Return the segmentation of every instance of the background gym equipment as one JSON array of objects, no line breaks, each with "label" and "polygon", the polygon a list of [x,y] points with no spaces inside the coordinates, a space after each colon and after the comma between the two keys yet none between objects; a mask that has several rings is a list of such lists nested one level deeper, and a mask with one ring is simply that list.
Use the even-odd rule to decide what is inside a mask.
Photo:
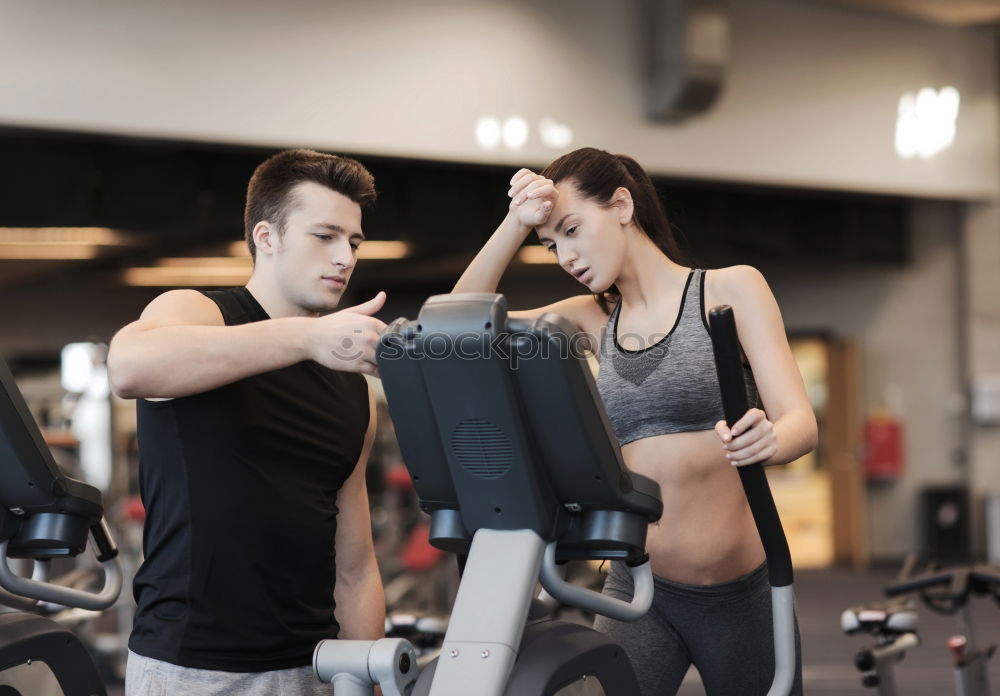
[{"label": "background gym equipment", "polygon": [[[558,601],[624,620],[637,619],[648,609],[652,596],[652,578],[644,548],[647,527],[662,511],[657,484],[626,469],[584,357],[574,353],[573,327],[554,313],[529,321],[508,320],[505,299],[496,294],[473,293],[430,297],[416,321],[397,320],[388,327],[379,346],[378,364],[401,449],[424,510],[432,515],[430,543],[453,553],[469,554],[439,659],[418,674],[412,647],[402,640],[320,642],[314,654],[314,669],[321,680],[334,683],[338,696],[370,695],[376,682],[387,696],[396,694],[446,696],[468,693],[471,684],[480,695],[637,694],[634,673],[621,648],[590,628],[549,620],[531,621],[536,580]],[[740,468],[740,475],[769,558],[774,611],[776,667],[771,696],[789,693],[795,664],[792,576],[789,552],[761,465]],[[722,307],[711,314],[727,421],[733,425],[748,408],[732,311]],[[564,582],[560,564],[570,559],[615,559],[628,563],[636,586],[630,604]]]},{"label": "background gym equipment", "polygon": [[988,662],[994,654],[996,646],[980,647],[975,639],[969,602],[972,596],[991,596],[1000,604],[1000,567],[985,565],[969,565],[943,569],[931,568],[919,574],[913,574],[915,556],[910,556],[904,566],[897,581],[884,589],[886,595],[895,600],[850,608],[843,613],[841,623],[845,632],[849,634],[866,632],[876,637],[876,646],[859,651],[854,662],[862,674],[862,684],[867,687],[877,687],[879,696],[896,696],[894,664],[903,659],[905,650],[919,646],[918,621],[911,595],[918,594],[927,607],[937,612],[956,616],[960,632],[950,637],[947,644],[953,656],[955,695],[960,696],[988,696],[990,692],[987,671]]},{"label": "background gym equipment", "polygon": [[879,602],[850,608],[844,611],[841,617],[841,625],[844,632],[851,635],[865,633],[875,637],[875,645],[861,650],[855,655],[855,665],[862,673],[862,685],[866,687],[878,687],[878,693],[883,696],[896,695],[894,664],[904,658],[905,651],[919,646],[918,616],[910,600],[897,601]]},{"label": "background gym equipment", "polygon": [[[71,631],[49,619],[30,613],[40,601],[98,611],[108,608],[118,599],[123,580],[117,557],[118,551],[104,519],[101,495],[95,487],[63,476],[54,462],[5,362],[0,358],[0,603],[23,611],[0,613],[0,691],[6,696],[57,696],[104,696],[105,689],[85,648]],[[48,567],[51,559],[76,557],[86,549],[89,535],[104,572],[104,587],[94,592],[66,586],[48,578]],[[34,562],[33,578],[20,577],[9,568],[8,559],[28,559]]]}]

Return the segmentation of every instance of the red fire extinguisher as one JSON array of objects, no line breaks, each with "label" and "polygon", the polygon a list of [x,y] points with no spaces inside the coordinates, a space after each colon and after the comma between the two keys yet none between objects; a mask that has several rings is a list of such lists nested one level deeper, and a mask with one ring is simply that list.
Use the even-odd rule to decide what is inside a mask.
[{"label": "red fire extinguisher", "polygon": [[863,440],[865,448],[864,469],[866,476],[869,480],[896,480],[902,474],[904,466],[904,435],[902,423],[898,419],[887,413],[875,413],[865,422],[863,430]]}]

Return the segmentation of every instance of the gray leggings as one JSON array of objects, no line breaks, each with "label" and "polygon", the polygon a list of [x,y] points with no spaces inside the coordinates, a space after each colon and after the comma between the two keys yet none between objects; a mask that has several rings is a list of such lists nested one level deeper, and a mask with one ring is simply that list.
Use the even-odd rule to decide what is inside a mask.
[{"label": "gray leggings", "polygon": [[[640,620],[629,623],[598,616],[594,626],[623,646],[636,671],[642,696],[674,696],[691,664],[697,668],[708,696],[764,696],[772,683],[774,667],[772,618],[767,568],[765,564],[747,575],[727,583],[705,586],[677,583],[654,576],[654,600],[649,612]],[[613,562],[605,584],[604,593],[623,600],[630,600],[634,591],[631,576],[621,563]],[[801,656],[798,627],[796,622],[796,676],[792,691],[793,696],[802,695]]]}]

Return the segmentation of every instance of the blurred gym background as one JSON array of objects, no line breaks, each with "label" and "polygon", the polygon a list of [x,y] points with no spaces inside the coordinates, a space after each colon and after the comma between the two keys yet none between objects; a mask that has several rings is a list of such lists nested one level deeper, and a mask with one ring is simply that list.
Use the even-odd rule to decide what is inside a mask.
[{"label": "blurred gym background", "polygon": [[[550,0],[507,0],[242,3],[235,1],[155,3],[0,0],[0,349],[63,468],[102,487],[121,544],[133,566],[140,559],[142,508],[137,502],[134,404],[111,397],[103,368],[104,346],[151,298],[171,288],[243,284],[251,268],[241,232],[246,182],[257,163],[281,148],[308,147],[358,157],[375,175],[380,200],[363,221],[367,241],[344,306],[389,292],[383,319],[415,315],[426,296],[447,291],[505,213],[507,180],[521,166],[540,167],[567,150],[586,145],[631,154],[656,176],[670,217],[696,266],[748,263],[761,269],[775,292],[819,421],[821,446],[810,456],[769,474],[801,577],[800,606],[808,686],[832,694],[861,692],[849,658],[859,643],[838,633],[839,610],[872,598],[908,552],[945,563],[1000,559],[1000,3],[995,0]],[[445,612],[455,583],[453,561],[430,550],[384,407],[369,476],[375,533],[391,609]],[[578,286],[529,240],[500,287],[515,309],[576,294]],[[81,625],[115,679],[129,627],[131,597],[126,590],[115,611]],[[950,684],[944,647],[926,639],[919,658],[941,672],[907,664],[913,685]]]}]

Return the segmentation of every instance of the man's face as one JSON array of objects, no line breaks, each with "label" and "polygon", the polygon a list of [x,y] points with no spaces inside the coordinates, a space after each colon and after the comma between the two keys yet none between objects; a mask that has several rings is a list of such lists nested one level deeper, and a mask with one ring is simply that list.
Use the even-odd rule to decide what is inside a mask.
[{"label": "man's face", "polygon": [[342,194],[312,182],[303,182],[292,189],[291,207],[287,216],[284,232],[280,237],[273,257],[277,281],[288,301],[308,312],[323,314],[335,310],[349,281],[357,259],[357,248],[364,239],[361,229],[361,208],[358,204]]}]

